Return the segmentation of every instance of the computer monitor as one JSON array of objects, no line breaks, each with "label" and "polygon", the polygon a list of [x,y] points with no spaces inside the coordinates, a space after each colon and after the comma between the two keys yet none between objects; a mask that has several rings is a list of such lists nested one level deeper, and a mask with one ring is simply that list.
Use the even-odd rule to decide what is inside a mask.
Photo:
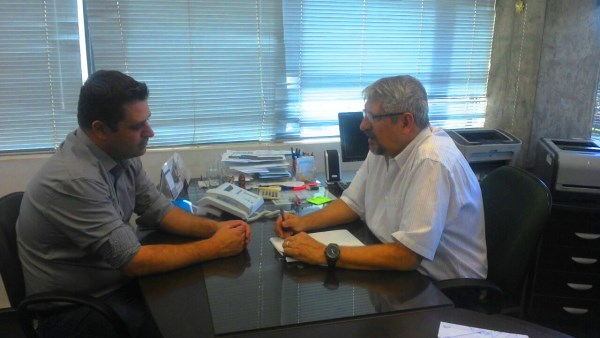
[{"label": "computer monitor", "polygon": [[338,114],[341,148],[341,156],[343,162],[348,162],[361,161],[365,160],[369,150],[368,137],[360,129],[360,125],[363,119],[363,115],[362,112],[343,112]]}]

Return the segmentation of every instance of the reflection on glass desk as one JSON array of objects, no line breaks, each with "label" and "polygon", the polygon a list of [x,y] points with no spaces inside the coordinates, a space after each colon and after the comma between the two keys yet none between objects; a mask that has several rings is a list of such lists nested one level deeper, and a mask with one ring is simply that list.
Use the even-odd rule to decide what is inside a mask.
[{"label": "reflection on glass desk", "polygon": [[[141,278],[140,283],[147,302],[162,333],[167,337],[226,335],[268,329],[306,325],[326,321],[376,315],[384,313],[412,311],[440,307],[449,307],[453,305],[428,279],[417,272],[371,271],[357,271],[341,269],[330,271],[325,267],[286,262],[273,247],[268,238],[275,236],[273,219],[252,222],[252,240],[246,251],[236,256],[207,262],[174,272]],[[365,244],[377,243],[376,239],[361,222],[357,222],[340,228],[348,229]],[[146,239],[144,243],[168,242],[191,240],[156,232]]]},{"label": "reflection on glass desk", "polygon": [[416,272],[366,271],[357,271],[341,269],[329,270],[325,267],[308,265],[300,263],[287,263],[273,248],[268,239],[274,235],[272,222],[262,222],[252,225],[253,239],[248,248],[248,254],[204,263],[203,270],[215,334],[222,334],[336,319],[369,315],[394,311],[414,310],[442,306],[451,306],[451,302],[424,277]]},{"label": "reflection on glass desk", "polygon": [[[307,265],[299,262],[289,263],[274,249],[268,238],[274,237],[274,219],[264,219],[251,223],[252,240],[245,251],[236,256],[207,262],[169,273],[140,278],[140,284],[147,302],[162,333],[167,337],[229,335],[303,325],[347,318],[356,318],[394,312],[398,313],[440,307],[451,307],[452,303],[428,279],[417,272],[371,271],[358,271],[341,269],[329,270],[325,267]],[[327,230],[347,229],[367,245],[379,242],[361,221]],[[144,244],[188,241],[194,240],[158,232],[150,235],[144,240]],[[200,197],[202,192],[192,183],[188,192],[191,201]],[[310,206],[295,210],[302,214],[315,211],[321,207]],[[273,208],[267,202],[265,208]]]}]

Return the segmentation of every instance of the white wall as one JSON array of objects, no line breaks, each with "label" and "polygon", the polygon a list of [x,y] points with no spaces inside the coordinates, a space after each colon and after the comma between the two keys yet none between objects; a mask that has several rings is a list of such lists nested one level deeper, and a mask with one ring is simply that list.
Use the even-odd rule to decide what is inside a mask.
[{"label": "white wall", "polygon": [[[302,144],[296,143],[289,144],[283,143],[260,143],[228,144],[213,146],[206,146],[160,149],[150,149],[142,158],[143,165],[151,180],[157,184],[160,177],[160,169],[162,165],[175,151],[180,154],[190,172],[192,177],[204,176],[210,164],[220,160],[221,154],[227,150],[283,149],[288,150],[292,147],[298,147],[307,152],[315,153],[315,164],[319,173],[324,172],[324,152],[327,148],[340,150],[339,142],[323,142],[321,143],[306,143]],[[37,154],[35,155],[14,155],[0,156],[0,196],[16,191],[24,191],[29,181],[40,169],[51,154]],[[350,163],[342,163],[342,170],[357,170],[361,162],[352,162]]]}]

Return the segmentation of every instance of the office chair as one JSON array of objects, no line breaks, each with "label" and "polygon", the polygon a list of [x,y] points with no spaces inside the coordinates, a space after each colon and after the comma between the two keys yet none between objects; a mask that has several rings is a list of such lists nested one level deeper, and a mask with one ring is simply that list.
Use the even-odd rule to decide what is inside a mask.
[{"label": "office chair", "polygon": [[488,267],[488,275],[486,280],[463,278],[440,281],[435,284],[460,308],[466,308],[490,314],[497,313],[511,313],[518,312],[519,317],[523,317],[526,283],[529,271],[534,259],[543,229],[550,215],[551,203],[551,195],[546,185],[539,179],[525,170],[512,166],[503,166],[489,173],[481,182],[485,219]]},{"label": "office chair", "polygon": [[27,337],[38,337],[34,326],[36,317],[34,310],[30,310],[29,306],[52,302],[66,303],[88,307],[98,312],[112,324],[114,330],[118,337],[130,337],[127,328],[121,319],[112,308],[95,298],[89,296],[67,291],[45,292],[25,297],[25,287],[21,264],[18,255],[16,235],[16,222],[24,192],[15,192],[0,198],[0,271],[11,306],[16,309],[21,327]]}]

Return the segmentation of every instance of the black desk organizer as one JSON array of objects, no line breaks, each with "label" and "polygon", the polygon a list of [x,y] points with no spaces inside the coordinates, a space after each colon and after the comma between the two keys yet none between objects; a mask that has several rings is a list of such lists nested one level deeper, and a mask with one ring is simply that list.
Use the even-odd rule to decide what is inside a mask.
[{"label": "black desk organizer", "polygon": [[551,217],[543,234],[535,267],[531,300],[528,313],[529,319],[563,332],[579,337],[600,337],[600,204],[596,201],[591,202],[569,201],[567,202],[555,202],[552,207]]}]

